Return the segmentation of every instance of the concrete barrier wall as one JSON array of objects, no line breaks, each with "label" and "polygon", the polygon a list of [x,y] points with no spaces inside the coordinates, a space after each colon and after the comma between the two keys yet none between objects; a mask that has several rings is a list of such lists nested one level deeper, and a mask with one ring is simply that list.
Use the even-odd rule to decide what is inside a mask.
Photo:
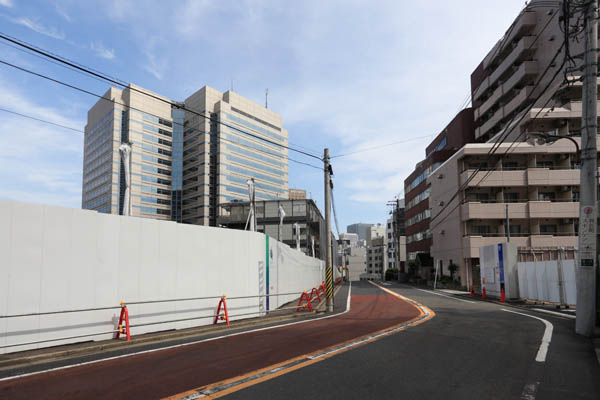
[{"label": "concrete barrier wall", "polygon": [[[219,296],[225,294],[230,297],[266,294],[268,274],[269,293],[296,292],[308,289],[322,281],[324,273],[322,263],[270,238],[268,250],[266,236],[260,233],[187,225],[147,219],[101,214],[90,211],[0,200],[0,316],[8,315],[115,306],[109,310],[0,319],[0,346],[19,343],[111,331],[117,327],[120,302]],[[201,300],[170,302],[129,306],[133,335],[151,332],[212,324],[212,317],[134,327],[141,324],[214,315],[219,298]],[[257,315],[242,315],[266,310],[265,298],[228,300],[228,310],[232,320],[252,317]],[[0,348],[1,353],[82,341],[109,339],[114,335],[107,333],[102,335],[23,346]],[[298,296],[287,296],[276,300],[271,299],[270,310]],[[273,260],[266,261],[271,249]]]}]

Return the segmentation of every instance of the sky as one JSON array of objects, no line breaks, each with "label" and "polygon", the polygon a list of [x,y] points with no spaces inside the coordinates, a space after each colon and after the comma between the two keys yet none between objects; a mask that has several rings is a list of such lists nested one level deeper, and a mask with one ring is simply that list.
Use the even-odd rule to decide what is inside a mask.
[{"label": "sky", "polygon": [[[389,216],[387,202],[403,194],[403,181],[425,155],[425,147],[458,113],[470,94],[470,74],[501,37],[525,4],[523,0],[390,1],[314,0],[297,1],[251,0],[129,1],[125,0],[79,1],[38,1],[0,0],[0,32],[127,82],[131,82],[179,102],[206,84],[223,92],[230,89],[262,105],[268,88],[268,108],[282,115],[284,127],[289,131],[289,146],[322,156],[324,148],[328,148],[332,157],[335,207],[341,233],[350,223],[384,223]],[[70,130],[28,119],[0,110],[0,198],[79,208],[81,204],[81,189],[83,134],[88,109],[96,102],[96,98],[0,64],[0,109],[30,115],[76,129]],[[15,49],[0,39],[0,60],[62,80],[101,95],[110,85]],[[305,189],[323,211],[323,171],[290,161],[289,168],[289,187]],[[319,160],[292,151],[289,158],[319,166]]]}]

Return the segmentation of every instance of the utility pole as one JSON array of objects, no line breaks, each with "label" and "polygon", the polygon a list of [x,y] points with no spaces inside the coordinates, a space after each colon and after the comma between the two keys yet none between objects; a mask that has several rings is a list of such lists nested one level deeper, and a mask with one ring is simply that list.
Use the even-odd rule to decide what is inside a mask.
[{"label": "utility pole", "polygon": [[577,274],[577,298],[576,333],[587,336],[592,336],[596,322],[597,241],[597,149],[596,144],[597,122],[597,72],[598,20],[597,0],[588,1],[584,16],[584,30],[585,38],[582,110],[582,121],[580,185],[579,242],[578,244],[579,256]]},{"label": "utility pole", "polygon": [[400,199],[396,197],[396,211],[394,217],[394,233],[396,241],[396,261],[398,273],[398,281],[400,281],[400,273],[405,273],[405,267],[401,263],[400,257],[401,253],[400,244]]},{"label": "utility pole", "polygon": [[326,275],[325,279],[326,287],[326,296],[327,312],[333,312],[333,272],[332,261],[331,238],[331,204],[330,189],[331,191],[330,180],[331,168],[329,162],[329,149],[325,147],[323,160],[324,164],[324,193],[325,199],[324,203],[325,209],[326,235],[326,241],[325,245],[326,253]]},{"label": "utility pole", "polygon": [[509,215],[508,204],[505,205],[506,209],[506,232],[507,242],[510,242],[510,228]]}]

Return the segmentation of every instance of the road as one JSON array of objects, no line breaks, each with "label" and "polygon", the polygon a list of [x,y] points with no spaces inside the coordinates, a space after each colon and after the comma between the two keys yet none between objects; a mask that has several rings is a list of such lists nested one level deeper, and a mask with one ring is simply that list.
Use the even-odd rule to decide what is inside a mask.
[{"label": "road", "polygon": [[[590,340],[573,334],[573,320],[505,307],[491,303],[456,299],[409,287],[390,285],[384,288],[414,300],[436,312],[427,317],[415,306],[366,282],[352,284],[352,298],[350,311],[334,317],[309,322],[250,332],[230,337],[79,366],[0,382],[0,399],[56,398],[65,399],[116,398],[139,399],[189,396],[200,399],[202,393],[236,399],[298,398],[339,399],[390,398],[440,399],[598,399],[600,395],[600,371]],[[551,323],[553,330],[545,361],[536,361],[547,326],[544,321],[502,310],[503,308],[543,318]],[[372,335],[355,345],[356,340],[366,335]],[[338,301],[335,308],[342,309],[346,305]],[[397,330],[392,334],[384,334],[389,329]],[[373,337],[373,332],[380,332],[378,337]]]}]

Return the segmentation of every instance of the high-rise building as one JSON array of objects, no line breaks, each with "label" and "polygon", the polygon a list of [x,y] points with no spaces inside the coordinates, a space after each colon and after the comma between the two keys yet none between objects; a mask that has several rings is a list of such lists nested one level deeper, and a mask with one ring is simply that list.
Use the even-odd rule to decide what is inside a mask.
[{"label": "high-rise building", "polygon": [[281,116],[231,91],[223,93],[206,86],[179,103],[131,84],[123,90],[112,88],[89,111],[85,133],[82,208],[117,214],[122,213],[125,190],[125,172],[118,150],[121,143],[131,143],[131,193],[132,215],[203,225],[215,225],[221,211],[219,204],[248,200],[248,179],[254,179],[256,199],[267,200],[288,197],[287,131],[283,129]]},{"label": "high-rise building", "polygon": [[367,241],[369,235],[369,231],[370,227],[374,224],[360,223],[356,223],[347,226],[347,232],[350,233],[354,233],[358,235],[358,240],[363,241]]}]

